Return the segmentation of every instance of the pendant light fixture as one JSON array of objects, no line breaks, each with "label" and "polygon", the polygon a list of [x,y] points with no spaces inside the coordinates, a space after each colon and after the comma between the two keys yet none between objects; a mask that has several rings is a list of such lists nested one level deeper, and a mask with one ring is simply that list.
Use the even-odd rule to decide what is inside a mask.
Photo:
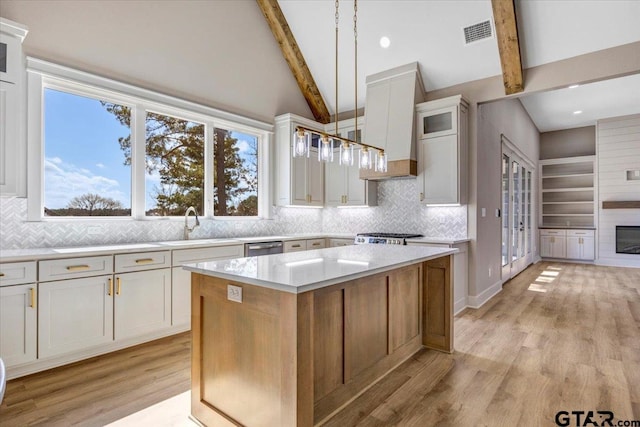
[{"label": "pendant light fixture", "polygon": [[310,157],[311,145],[311,134],[320,136],[318,147],[318,161],[331,162],[335,159],[333,155],[335,146],[339,143],[339,164],[349,166],[354,164],[355,158],[354,147],[359,148],[358,165],[359,169],[368,169],[375,168],[376,172],[387,173],[387,156],[383,149],[358,141],[357,106],[358,87],[357,70],[357,0],[354,0],[354,13],[353,20],[354,24],[355,80],[354,137],[355,141],[339,136],[338,131],[338,51],[339,15],[339,0],[335,0],[335,7],[335,99],[336,103],[335,114],[335,131],[334,135],[300,126],[296,127],[293,137],[293,157]]}]

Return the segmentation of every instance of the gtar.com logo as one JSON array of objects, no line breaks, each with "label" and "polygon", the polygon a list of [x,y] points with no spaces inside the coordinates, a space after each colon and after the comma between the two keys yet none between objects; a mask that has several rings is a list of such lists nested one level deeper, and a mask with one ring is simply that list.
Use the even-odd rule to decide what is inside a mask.
[{"label": "gtar.com logo", "polygon": [[640,427],[640,420],[631,421],[620,420],[614,423],[614,413],[611,411],[597,410],[599,411],[559,411],[555,416],[555,422],[557,426],[564,427],[585,427],[589,426],[596,427],[614,426],[635,427]]}]

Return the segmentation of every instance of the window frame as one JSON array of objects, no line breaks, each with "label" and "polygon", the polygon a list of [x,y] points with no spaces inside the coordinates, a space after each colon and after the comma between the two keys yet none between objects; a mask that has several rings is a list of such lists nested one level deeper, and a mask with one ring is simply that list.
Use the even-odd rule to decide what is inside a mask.
[{"label": "window frame", "polygon": [[[145,196],[146,120],[147,111],[204,124],[205,130],[204,165],[205,169],[204,188],[204,202],[205,212],[199,212],[203,218],[219,220],[255,220],[271,218],[271,191],[270,172],[273,135],[273,125],[188,101],[37,59],[27,57],[27,128],[28,174],[27,221],[110,221],[182,219],[182,216],[155,217],[145,215]],[[106,216],[86,217],[82,216],[44,217],[44,89],[52,89],[76,95],[131,107],[131,216],[110,217]],[[244,133],[256,137],[258,144],[258,216],[214,216],[213,199],[214,127]]]}]

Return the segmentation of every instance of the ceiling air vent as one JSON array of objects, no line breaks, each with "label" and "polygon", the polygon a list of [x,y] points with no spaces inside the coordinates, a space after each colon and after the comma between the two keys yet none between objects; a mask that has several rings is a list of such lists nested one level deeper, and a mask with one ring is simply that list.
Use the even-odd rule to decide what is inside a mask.
[{"label": "ceiling air vent", "polygon": [[492,28],[490,19],[482,22],[465,27],[463,29],[465,41],[465,44],[469,44],[485,39],[492,37]]}]

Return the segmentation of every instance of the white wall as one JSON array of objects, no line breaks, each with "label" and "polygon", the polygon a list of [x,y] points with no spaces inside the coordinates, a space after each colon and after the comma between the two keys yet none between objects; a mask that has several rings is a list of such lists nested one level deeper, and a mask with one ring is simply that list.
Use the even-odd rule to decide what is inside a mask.
[{"label": "white wall", "polygon": [[0,13],[3,17],[28,26],[29,32],[23,44],[25,54],[71,67],[263,121],[272,122],[275,116],[284,113],[293,113],[308,117],[312,116],[280,49],[255,1],[185,1],[165,0],[158,2],[139,0],[116,1],[20,0],[2,0]]},{"label": "white wall", "polygon": [[[478,105],[477,154],[477,210],[476,214],[477,228],[477,239],[475,251],[475,267],[469,274],[474,276],[470,282],[469,293],[471,297],[485,295],[487,290],[499,288],[501,281],[501,218],[496,218],[494,211],[501,208],[501,135],[504,134],[533,164],[537,168],[539,153],[539,132],[518,99],[510,99]],[[486,207],[487,217],[481,217],[481,209]],[[537,223],[534,223],[533,237],[537,235]],[[534,238],[533,244],[534,254],[537,246]],[[534,197],[532,206],[536,206],[537,201]],[[489,266],[493,272],[489,277]]]},{"label": "white wall", "polygon": [[597,153],[598,173],[598,246],[597,263],[608,265],[629,266],[640,267],[640,255],[622,254],[615,254],[615,225],[627,225],[640,226],[640,209],[602,209],[602,201],[640,201],[640,181],[626,181],[626,170],[640,170],[640,114],[636,115],[620,117],[598,121]]}]

